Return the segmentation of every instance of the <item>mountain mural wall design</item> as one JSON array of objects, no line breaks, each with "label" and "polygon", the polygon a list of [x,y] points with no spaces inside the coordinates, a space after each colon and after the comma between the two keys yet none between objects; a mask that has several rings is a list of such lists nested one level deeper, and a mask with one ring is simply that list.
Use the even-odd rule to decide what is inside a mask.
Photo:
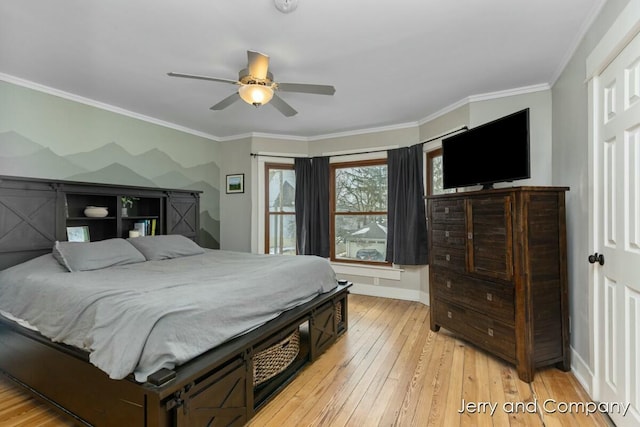
[{"label": "mountain mural wall design", "polygon": [[201,217],[200,242],[204,247],[219,248],[220,230],[220,216],[219,166],[213,161],[185,168],[160,149],[152,149],[134,156],[116,142],[108,143],[94,150],[62,156],[14,131],[0,132],[0,175],[4,175],[123,185],[202,191],[200,198],[200,213]]}]

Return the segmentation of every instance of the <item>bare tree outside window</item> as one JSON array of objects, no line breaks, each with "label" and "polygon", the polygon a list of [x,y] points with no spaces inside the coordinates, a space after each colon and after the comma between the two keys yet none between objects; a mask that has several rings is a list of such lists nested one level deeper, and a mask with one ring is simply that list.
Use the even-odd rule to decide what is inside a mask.
[{"label": "bare tree outside window", "polygon": [[386,159],[379,160],[333,164],[331,170],[333,196],[331,201],[332,213],[332,219],[331,223],[333,242],[331,257],[334,261],[385,263],[387,230],[387,168]]}]

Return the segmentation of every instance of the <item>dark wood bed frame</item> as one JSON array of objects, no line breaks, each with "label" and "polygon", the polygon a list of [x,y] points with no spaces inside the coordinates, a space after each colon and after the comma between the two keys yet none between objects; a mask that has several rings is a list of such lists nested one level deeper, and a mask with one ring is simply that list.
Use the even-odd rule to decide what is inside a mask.
[{"label": "dark wood bed frame", "polygon": [[[314,361],[348,329],[348,289],[352,284],[345,284],[302,305],[288,311],[257,329],[213,349],[172,370],[163,369],[151,375],[146,383],[137,383],[131,376],[122,380],[112,380],[102,371],[88,362],[88,353],[65,345],[54,343],[39,334],[0,317],[0,372],[13,381],[49,403],[81,425],[110,426],[214,426],[243,425],[272,397],[291,381],[303,366]],[[124,195],[159,198],[157,217],[162,223],[161,230],[175,233],[176,229],[197,240],[198,193],[194,192],[8,177],[0,177],[0,270],[51,251],[54,240],[65,240],[65,230],[71,206],[67,204],[67,194],[99,195],[102,199]],[[256,353],[275,345],[296,330],[300,332],[300,349],[296,358],[285,370],[269,380],[254,386],[253,371]],[[116,221],[117,236],[123,233],[120,216],[116,215],[108,221]]]}]

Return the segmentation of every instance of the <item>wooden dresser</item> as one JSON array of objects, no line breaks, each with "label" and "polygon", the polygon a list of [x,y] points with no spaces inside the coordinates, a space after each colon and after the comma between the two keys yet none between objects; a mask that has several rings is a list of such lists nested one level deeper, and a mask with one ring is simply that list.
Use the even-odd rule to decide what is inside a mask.
[{"label": "wooden dresser", "polygon": [[431,330],[436,331],[443,327],[481,348],[515,365],[521,381],[532,382],[535,368],[552,364],[563,370],[570,370],[566,250],[565,198],[566,187],[514,187],[428,197],[430,261],[429,280],[431,315]]}]

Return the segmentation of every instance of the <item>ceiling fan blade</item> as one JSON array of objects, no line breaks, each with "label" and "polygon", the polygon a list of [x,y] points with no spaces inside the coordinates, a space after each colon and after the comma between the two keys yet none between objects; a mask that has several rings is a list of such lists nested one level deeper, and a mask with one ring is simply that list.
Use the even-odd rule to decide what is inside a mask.
[{"label": "ceiling fan blade", "polygon": [[238,84],[238,80],[225,79],[207,76],[189,74],[170,72],[166,75],[173,77],[178,77],[196,79],[214,81],[221,82],[225,83]]},{"label": "ceiling fan blade", "polygon": [[229,106],[241,98],[237,92],[236,92],[214,105],[214,106],[210,107],[211,110],[221,110],[228,107]]},{"label": "ceiling fan blade", "polygon": [[250,75],[257,79],[266,79],[268,71],[269,63],[269,56],[260,53],[255,51],[247,51],[248,57],[248,69]]},{"label": "ceiling fan blade", "polygon": [[302,84],[295,83],[277,83],[277,89],[281,91],[288,92],[296,92],[313,94],[330,95],[334,95],[335,91],[334,87],[330,85]]},{"label": "ceiling fan blade", "polygon": [[298,112],[276,94],[274,94],[269,104],[271,104],[284,115],[287,117],[295,116]]}]

